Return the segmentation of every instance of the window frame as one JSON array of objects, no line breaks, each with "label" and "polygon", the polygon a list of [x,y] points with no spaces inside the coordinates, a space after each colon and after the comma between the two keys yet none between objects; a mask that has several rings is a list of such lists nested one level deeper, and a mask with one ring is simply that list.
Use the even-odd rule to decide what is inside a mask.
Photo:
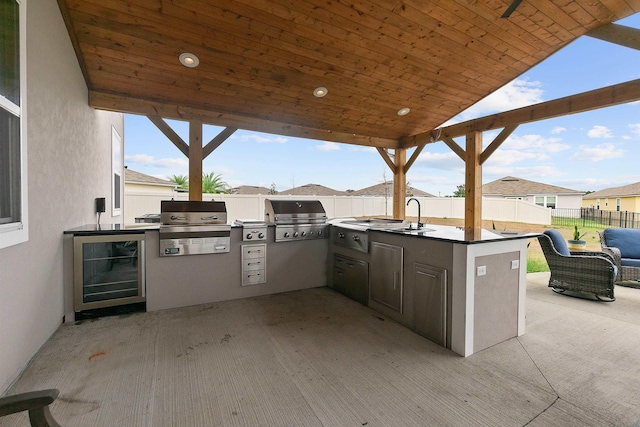
[{"label": "window frame", "polygon": [[113,125],[111,134],[112,140],[112,158],[111,185],[112,217],[116,217],[122,215],[123,191],[124,182],[123,181],[124,176],[123,165],[123,146],[122,137]]},{"label": "window frame", "polygon": [[20,140],[19,144],[20,154],[19,170],[20,178],[20,220],[0,225],[0,249],[6,248],[12,246],[28,241],[29,237],[28,230],[28,184],[27,161],[27,98],[26,39],[26,15],[27,11],[26,0],[14,0],[18,6],[19,63],[20,73],[19,97],[20,101],[18,106],[0,94],[0,107],[19,118]]}]

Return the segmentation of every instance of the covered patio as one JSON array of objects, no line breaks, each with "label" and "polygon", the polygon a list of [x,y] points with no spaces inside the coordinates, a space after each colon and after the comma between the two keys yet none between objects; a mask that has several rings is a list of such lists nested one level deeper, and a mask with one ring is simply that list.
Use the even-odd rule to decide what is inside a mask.
[{"label": "covered patio", "polygon": [[[555,295],[547,290],[544,276],[528,276],[527,333],[463,359],[328,288],[323,288],[65,325],[65,284],[72,274],[63,257],[63,231],[96,221],[95,198],[106,198],[113,224],[122,220],[119,189],[114,182],[114,135],[124,136],[123,113],[146,115],[169,135],[164,118],[190,122],[189,141],[170,138],[189,157],[191,186],[197,190],[204,159],[237,128],[376,148],[394,174],[394,218],[404,218],[406,174],[426,144],[444,142],[466,163],[465,239],[474,241],[480,234],[482,165],[519,124],[640,100],[640,79],[447,127],[441,125],[579,37],[590,36],[638,50],[640,30],[614,23],[640,11],[640,1],[459,1],[442,2],[359,0],[353,2],[293,1],[172,2],[168,1],[22,0],[19,4],[20,80],[20,148],[25,148],[18,168],[20,215],[9,232],[0,233],[0,339],[0,395],[50,387],[62,390],[51,411],[63,425],[634,425],[640,421],[638,353],[640,298],[638,290],[621,288],[614,304],[606,305]],[[202,124],[222,125],[226,130],[210,142],[202,141]],[[183,53],[196,53],[200,68],[184,67],[178,60]],[[23,414],[0,419],[0,425],[27,425]],[[482,143],[483,131],[503,129],[491,144]],[[314,88],[326,88],[325,97],[313,97]]]},{"label": "covered patio", "polygon": [[[554,294],[547,287],[548,273],[528,274],[527,333],[464,359],[328,288],[322,288],[157,312],[118,316],[61,327],[39,352],[10,392],[57,387],[63,392],[50,409],[63,426],[142,425],[361,426],[483,426],[632,426],[640,422],[640,291],[618,286],[616,304],[606,304]],[[0,420],[2,426],[27,426],[25,413]]]}]

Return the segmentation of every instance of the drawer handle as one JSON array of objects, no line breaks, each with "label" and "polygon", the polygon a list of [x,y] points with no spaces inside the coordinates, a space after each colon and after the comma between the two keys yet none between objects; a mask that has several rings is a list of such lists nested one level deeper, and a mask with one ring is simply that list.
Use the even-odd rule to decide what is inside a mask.
[{"label": "drawer handle", "polygon": [[258,277],[262,275],[259,273],[255,274],[248,274],[247,278],[248,277]]},{"label": "drawer handle", "polygon": [[258,261],[259,262],[248,262],[247,265],[258,265],[262,263]]}]

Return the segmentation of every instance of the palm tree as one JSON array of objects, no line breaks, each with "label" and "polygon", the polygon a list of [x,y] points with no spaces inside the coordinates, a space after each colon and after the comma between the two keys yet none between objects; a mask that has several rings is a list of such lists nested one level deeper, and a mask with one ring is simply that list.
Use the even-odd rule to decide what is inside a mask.
[{"label": "palm tree", "polygon": [[203,173],[202,184],[202,192],[207,194],[226,193],[228,192],[229,187],[227,183],[223,181],[220,174],[216,175],[212,172],[210,173]]},{"label": "palm tree", "polygon": [[169,180],[177,185],[179,190],[188,190],[189,186],[188,177],[184,175],[172,175],[169,179]]}]

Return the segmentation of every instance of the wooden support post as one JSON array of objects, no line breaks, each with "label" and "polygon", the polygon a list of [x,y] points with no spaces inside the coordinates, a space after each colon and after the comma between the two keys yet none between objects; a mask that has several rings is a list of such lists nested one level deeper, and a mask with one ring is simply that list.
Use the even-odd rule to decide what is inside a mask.
[{"label": "wooden support post", "polygon": [[203,123],[198,121],[190,121],[189,124],[189,200],[196,201],[202,201],[202,181],[203,141]]},{"label": "wooden support post", "polygon": [[465,240],[476,240],[480,238],[482,225],[482,168],[480,162],[480,158],[482,151],[482,132],[473,132],[466,135],[465,169]]},{"label": "wooden support post", "polygon": [[404,220],[406,215],[406,173],[405,169],[406,159],[406,149],[402,148],[396,148],[395,150],[394,161],[395,165],[393,186],[394,190],[393,195],[393,215],[394,219],[399,219]]}]

